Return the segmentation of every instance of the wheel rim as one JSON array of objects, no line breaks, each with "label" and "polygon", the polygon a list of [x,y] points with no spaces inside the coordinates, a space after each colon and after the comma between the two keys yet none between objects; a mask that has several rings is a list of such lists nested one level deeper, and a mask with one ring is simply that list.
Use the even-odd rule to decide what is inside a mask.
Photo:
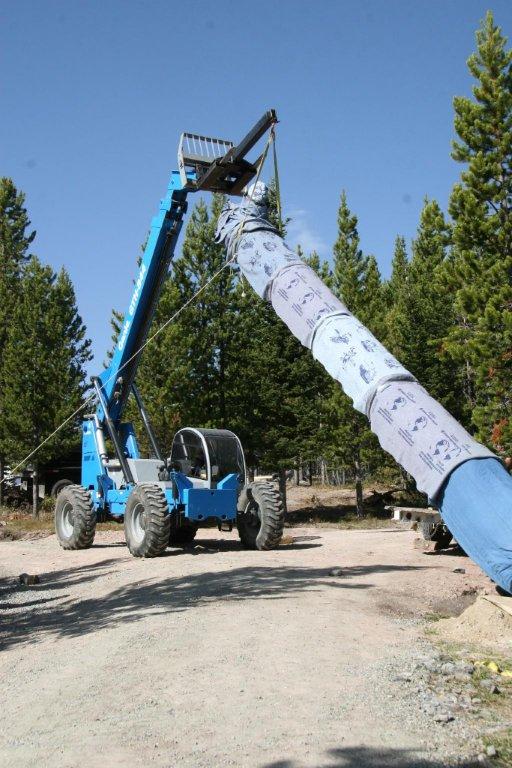
[{"label": "wheel rim", "polygon": [[67,538],[71,537],[73,533],[74,529],[74,522],[73,505],[68,502],[64,504],[61,515],[61,528],[63,535]]},{"label": "wheel rim", "polygon": [[146,518],[144,505],[142,503],[138,503],[134,508],[130,517],[129,526],[130,524],[130,533],[133,540],[138,544],[143,542],[145,535]]}]

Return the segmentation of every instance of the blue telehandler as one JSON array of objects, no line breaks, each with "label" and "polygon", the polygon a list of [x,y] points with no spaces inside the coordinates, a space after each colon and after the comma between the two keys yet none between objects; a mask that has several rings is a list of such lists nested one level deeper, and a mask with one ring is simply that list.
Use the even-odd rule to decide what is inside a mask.
[{"label": "blue telehandler", "polygon": [[[106,515],[124,521],[125,538],[130,552],[137,557],[154,557],[163,553],[167,547],[185,545],[193,540],[199,527],[217,522],[220,529],[230,530],[236,524],[242,544],[250,548],[267,549],[277,546],[282,536],[284,517],[283,505],[277,489],[270,483],[248,483],[243,450],[238,437],[232,431],[184,427],[174,437],[169,457],[164,455],[159,445],[135,382],[137,368],[164,281],[167,277],[186,211],[188,193],[201,190],[241,196],[247,184],[257,175],[260,158],[253,163],[246,159],[247,154],[277,121],[275,110],[269,110],[237,146],[229,141],[188,133],[182,134],[178,151],[178,170],[172,172],[167,192],[153,221],[132,295],[109,367],[92,379],[97,401],[96,411],[86,416],[82,425],[82,456],[81,485],[67,485],[57,496],[55,516],[57,538],[64,549],[83,549],[92,546],[98,517]],[[142,458],[133,424],[122,420],[129,396],[134,398],[151,447],[152,458]],[[112,456],[107,449],[107,437],[112,447]]]}]

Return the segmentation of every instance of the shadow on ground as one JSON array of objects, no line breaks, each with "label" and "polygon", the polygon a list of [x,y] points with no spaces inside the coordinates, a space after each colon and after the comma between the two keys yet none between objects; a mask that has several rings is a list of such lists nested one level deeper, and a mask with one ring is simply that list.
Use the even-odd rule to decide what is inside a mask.
[{"label": "shadow on ground", "polygon": [[371,521],[373,519],[390,521],[390,513],[383,507],[368,508],[366,515],[362,518],[358,518],[356,508],[354,504],[345,504],[342,503],[331,506],[324,506],[320,504],[314,506],[306,505],[302,507],[294,509],[288,509],[286,516],[286,527],[302,526],[312,522],[317,522],[337,524],[347,522],[356,521],[360,523],[365,520]]},{"label": "shadow on ground", "polygon": [[[239,540],[235,539],[208,539],[199,537],[191,543],[183,547],[169,549],[161,556],[165,557],[186,554],[190,555],[215,554],[225,552],[246,552],[247,550]],[[282,544],[279,546],[279,550],[303,550],[321,547],[322,543],[310,543],[314,540],[320,540],[321,536],[291,536],[285,534]]]},{"label": "shadow on ground", "polygon": [[[50,636],[56,639],[81,636],[106,628],[113,628],[122,623],[133,623],[153,615],[196,610],[216,603],[252,600],[283,600],[306,591],[367,589],[373,586],[370,582],[359,582],[358,578],[374,574],[397,571],[422,570],[422,566],[386,565],[377,564],[343,568],[342,578],[330,577],[328,568],[295,567],[246,567],[207,571],[180,576],[155,579],[135,580],[141,571],[134,571],[134,580],[98,597],[80,598],[73,595],[75,588],[97,579],[102,579],[112,572],[114,563],[119,564],[119,560],[106,559],[97,563],[41,575],[41,585],[29,588],[20,587],[11,580],[0,584],[1,616],[0,648],[5,648],[19,642],[32,643]],[[49,597],[55,599],[47,606]],[[40,593],[39,604],[35,597]]]},{"label": "shadow on ground", "polygon": [[[374,749],[363,746],[331,749],[327,752],[325,761],[318,763],[314,768],[460,768],[474,768],[483,765],[476,760],[458,761],[438,761],[420,757],[408,750],[396,749]],[[302,768],[302,763],[289,760],[281,760],[270,763],[261,764],[258,768]]]}]

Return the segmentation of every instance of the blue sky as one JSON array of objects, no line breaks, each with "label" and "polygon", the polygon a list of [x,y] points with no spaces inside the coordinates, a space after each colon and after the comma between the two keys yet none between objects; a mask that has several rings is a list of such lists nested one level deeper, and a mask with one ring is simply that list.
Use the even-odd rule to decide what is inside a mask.
[{"label": "blue sky", "polygon": [[424,195],[438,199],[443,208],[461,168],[449,158],[453,131],[452,96],[470,93],[471,83],[465,61],[474,48],[474,32],[489,7],[506,34],[512,36],[512,3],[508,0],[318,0],[262,0],[258,3],[245,0],[150,0],[66,0],[0,0],[0,174],[11,176],[27,196],[27,205],[37,236],[33,251],[57,269],[65,264],[76,286],[80,310],[92,338],[98,366],[109,344],[111,307],[125,309],[129,301],[136,257],[173,167],[180,133],[185,129],[238,140],[267,107],[276,107],[279,116],[278,145],[284,210],[293,217],[289,239],[328,258],[336,235],[336,214],[341,190],[346,189],[350,207],[358,216],[363,250],[376,256],[384,276],[388,276],[395,235],[414,236]]}]

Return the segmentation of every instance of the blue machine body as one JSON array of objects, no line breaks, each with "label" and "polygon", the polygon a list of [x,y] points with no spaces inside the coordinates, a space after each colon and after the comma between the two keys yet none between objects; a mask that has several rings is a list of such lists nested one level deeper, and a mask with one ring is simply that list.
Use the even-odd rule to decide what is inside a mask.
[{"label": "blue machine body", "polygon": [[[211,471],[211,459],[207,459],[208,476],[197,480],[176,469],[166,469],[166,463],[154,444],[156,459],[142,459],[133,425],[122,421],[122,414],[134,382],[140,351],[146,340],[158,299],[172,259],[186,209],[187,192],[183,187],[180,172],[172,172],[165,197],[161,201],[158,213],[152,220],[150,232],[128,309],[125,315],[110,365],[94,381],[98,397],[97,411],[84,420],[82,426],[82,468],[81,483],[90,493],[94,507],[98,510],[105,510],[114,517],[122,517],[130,494],[137,482],[154,482],[161,486],[165,494],[170,512],[177,512],[197,526],[214,517],[218,522],[232,522],[236,519],[237,498],[240,487],[245,481],[245,469],[241,447],[237,438],[230,433],[239,447],[239,464],[237,472],[229,472],[221,478],[215,478]],[[107,453],[105,440],[106,432],[117,446],[117,457],[110,457]],[[204,440],[204,448],[208,451],[206,440],[196,434],[195,439]],[[146,412],[140,410],[146,424]]]},{"label": "blue machine body", "polygon": [[[275,110],[268,110],[236,147],[229,141],[182,133],[178,153],[179,171],[172,171],[166,193],[153,220],[132,295],[109,366],[98,376],[92,378],[98,401],[95,413],[88,415],[82,424],[82,486],[89,491],[95,510],[104,510],[115,517],[123,517],[128,499],[136,485],[143,483],[158,484],[165,495],[170,513],[178,513],[177,526],[183,518],[196,526],[213,518],[219,523],[236,520],[238,493],[247,480],[242,447],[236,435],[226,430],[183,428],[175,434],[169,462],[162,454],[135,384],[135,379],[140,355],[148,339],[148,334],[162,288],[168,273],[187,208],[187,193],[201,190],[241,196],[247,184],[258,172],[257,166],[247,160],[246,155],[277,121]],[[133,425],[122,420],[129,395],[134,396],[152,448],[153,458],[142,458]],[[107,450],[107,435],[114,448],[114,457]]]}]

